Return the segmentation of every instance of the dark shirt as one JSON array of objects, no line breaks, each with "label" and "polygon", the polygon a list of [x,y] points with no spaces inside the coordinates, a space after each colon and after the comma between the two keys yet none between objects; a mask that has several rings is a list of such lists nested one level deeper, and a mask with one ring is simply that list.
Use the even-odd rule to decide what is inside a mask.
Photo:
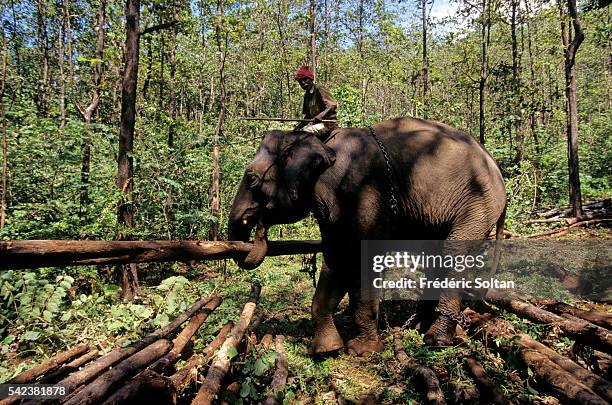
[{"label": "dark shirt", "polygon": [[[331,107],[330,111],[322,118],[326,120],[336,120],[337,118],[336,107],[337,109],[337,103],[328,90],[322,86],[315,83],[310,91],[305,91],[303,102],[303,114],[306,119],[312,119],[327,108]],[[338,125],[335,123],[325,123],[326,127],[330,128],[334,128]]]}]

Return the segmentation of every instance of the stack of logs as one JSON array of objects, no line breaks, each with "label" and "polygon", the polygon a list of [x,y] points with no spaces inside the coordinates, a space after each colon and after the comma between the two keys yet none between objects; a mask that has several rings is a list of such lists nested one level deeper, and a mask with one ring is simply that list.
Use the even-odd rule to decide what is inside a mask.
[{"label": "stack of logs", "polygon": [[[524,224],[548,224],[559,225],[553,229],[524,236],[524,238],[535,238],[554,235],[559,236],[567,234],[570,229],[597,224],[604,223],[608,224],[612,222],[612,200],[608,199],[590,203],[583,206],[583,214],[579,217],[572,217],[572,208],[557,208],[542,212],[536,213],[538,218],[525,221]],[[510,235],[514,237],[519,235]]]},{"label": "stack of logs", "polygon": [[[58,400],[36,401],[13,397],[0,401],[0,405],[7,405],[17,403],[28,404],[46,402],[57,402],[69,405],[139,403],[147,402],[175,404],[178,397],[196,380],[199,373],[210,363],[207,374],[192,404],[210,404],[219,396],[222,382],[229,371],[233,352],[237,350],[252,320],[261,290],[260,285],[252,285],[250,296],[236,324],[230,321],[222,327],[213,341],[200,352],[189,356],[182,367],[177,370],[174,365],[184,356],[184,352],[192,338],[211,313],[223,302],[222,298],[214,294],[200,299],[187,310],[166,326],[155,331],[129,346],[115,349],[102,356],[87,344],[81,344],[57,355],[48,361],[24,372],[5,383],[14,384],[58,384],[67,388],[68,396]],[[270,404],[279,403],[276,399],[283,389],[287,374],[287,360],[284,354],[282,337],[277,337],[277,375],[270,394]],[[178,333],[181,325],[186,322],[185,327]]]},{"label": "stack of logs", "polygon": [[[496,316],[494,308],[483,302],[478,302],[475,306],[485,308],[480,313],[468,307],[463,311],[464,326],[471,336],[482,339],[485,347],[494,348],[503,351],[495,342],[506,341],[518,353],[521,360],[533,373],[537,383],[553,393],[565,403],[612,404],[612,384],[610,380],[612,373],[612,314],[594,311],[585,311],[561,302],[542,302],[537,306],[527,301],[514,297],[502,299],[495,291],[491,291],[487,296],[489,302],[509,312],[538,324],[547,324],[553,331],[576,341],[575,347],[585,345],[591,348],[592,356],[590,364],[574,354],[574,360],[561,354],[524,333],[516,332],[514,326],[508,321]],[[402,329],[396,328],[394,332],[394,349],[397,360],[410,376],[414,386],[420,390],[425,403],[434,404],[442,404],[446,403],[439,379],[434,370],[421,365],[406,354],[402,340]],[[478,354],[464,349],[466,369],[472,376],[479,390],[481,403],[502,404],[512,404],[510,400],[503,395],[501,390],[487,374],[484,368],[477,359]]]}]

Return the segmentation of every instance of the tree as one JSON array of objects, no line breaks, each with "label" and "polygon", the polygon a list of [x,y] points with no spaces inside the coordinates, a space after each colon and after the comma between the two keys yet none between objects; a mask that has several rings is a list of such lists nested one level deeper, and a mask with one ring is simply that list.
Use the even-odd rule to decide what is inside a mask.
[{"label": "tree", "polygon": [[4,96],[6,88],[6,82],[8,59],[7,39],[4,30],[4,26],[0,19],[0,27],[2,38],[2,69],[0,79],[0,118],[2,121],[2,139],[1,143],[2,151],[2,189],[0,201],[0,229],[4,228],[6,219],[6,213],[7,179],[8,175],[7,166],[7,140],[6,136],[7,130],[7,124],[5,107],[4,102]]},{"label": "tree", "polygon": [[[429,92],[428,87],[429,81],[428,76],[429,68],[428,64],[427,45],[427,10],[428,0],[421,0],[422,22],[422,56],[423,60],[422,65],[423,87],[423,109],[424,113],[422,117],[427,118],[428,112],[428,107],[429,101],[428,94]],[[433,5],[433,0],[429,3]]]},{"label": "tree", "polygon": [[569,30],[566,25],[564,8],[559,0],[561,16],[561,21],[562,39],[564,47],[565,65],[565,78],[566,82],[565,91],[567,102],[567,135],[568,157],[569,187],[569,196],[573,214],[576,218],[582,215],[582,203],[579,168],[578,143],[579,132],[578,121],[578,104],[576,88],[576,73],[575,60],[576,54],[580,46],[584,39],[584,34],[582,30],[577,12],[575,0],[567,0],[567,6],[570,18],[569,25]]},{"label": "tree", "polygon": [[317,77],[317,49],[316,40],[317,36],[316,25],[316,18],[317,4],[316,0],[310,0],[309,15],[309,38],[310,60],[311,71],[313,72],[315,82]]},{"label": "tree", "polygon": [[485,116],[486,110],[486,90],[489,73],[489,54],[490,36],[492,12],[492,2],[495,0],[482,0],[481,5],[481,68],[479,84],[479,139],[481,144],[485,145],[485,136],[486,120]]}]

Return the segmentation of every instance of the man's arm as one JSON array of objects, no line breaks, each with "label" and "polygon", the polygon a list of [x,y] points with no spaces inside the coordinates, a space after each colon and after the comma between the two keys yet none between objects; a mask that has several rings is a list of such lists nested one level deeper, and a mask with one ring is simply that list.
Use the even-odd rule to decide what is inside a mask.
[{"label": "man's arm", "polygon": [[318,86],[318,89],[324,104],[326,108],[315,117],[312,119],[315,123],[319,122],[324,119],[327,114],[331,112],[336,110],[337,106],[337,101],[333,97],[327,90],[327,89],[322,86]]}]

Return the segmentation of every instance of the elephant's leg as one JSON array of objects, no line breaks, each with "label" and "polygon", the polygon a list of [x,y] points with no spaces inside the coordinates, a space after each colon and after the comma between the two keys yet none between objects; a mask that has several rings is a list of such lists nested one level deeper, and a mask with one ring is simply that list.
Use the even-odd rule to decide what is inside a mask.
[{"label": "elephant's leg", "polygon": [[[441,292],[437,307],[437,317],[424,336],[424,342],[429,345],[436,346],[448,346],[453,344],[457,324],[459,319],[461,307],[460,293],[456,290],[443,290]],[[470,216],[463,221],[462,224],[454,227],[448,237],[449,240],[463,240],[465,241],[486,239],[491,227],[482,221],[485,216],[478,212],[473,212]],[[465,252],[460,246],[459,251],[454,253],[461,254]],[[453,251],[445,252],[445,254],[453,254]]]},{"label": "elephant's leg", "polygon": [[350,354],[361,356],[367,353],[379,352],[383,350],[384,346],[378,335],[377,325],[379,308],[379,300],[367,300],[361,296],[359,289],[351,291],[350,299],[355,303],[354,315],[356,325],[358,329],[358,335],[353,339],[349,340],[348,345],[348,350]]},{"label": "elephant's leg", "polygon": [[344,343],[336,328],[333,319],[333,315],[335,311],[346,292],[337,278],[334,280],[334,275],[324,261],[313,300],[311,310],[312,317],[314,324],[314,334],[311,348],[312,354],[322,354],[337,351],[344,347]]}]

